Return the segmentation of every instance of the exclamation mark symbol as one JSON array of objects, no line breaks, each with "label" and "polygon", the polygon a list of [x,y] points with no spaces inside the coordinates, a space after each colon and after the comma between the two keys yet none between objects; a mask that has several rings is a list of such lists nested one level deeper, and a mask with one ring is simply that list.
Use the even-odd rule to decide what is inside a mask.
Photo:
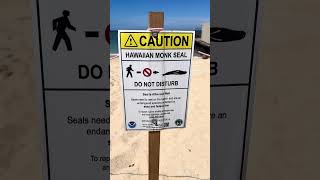
[{"label": "exclamation mark symbol", "polygon": [[137,47],[137,45],[132,35],[130,34],[126,41],[125,45],[123,46],[128,47]]}]

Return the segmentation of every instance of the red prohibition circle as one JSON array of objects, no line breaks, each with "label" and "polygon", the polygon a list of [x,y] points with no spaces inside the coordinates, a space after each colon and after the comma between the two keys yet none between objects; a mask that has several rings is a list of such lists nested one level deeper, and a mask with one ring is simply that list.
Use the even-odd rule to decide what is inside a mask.
[{"label": "red prohibition circle", "polygon": [[146,68],[143,70],[143,74],[146,78],[147,77],[151,76],[152,72],[150,68]]}]

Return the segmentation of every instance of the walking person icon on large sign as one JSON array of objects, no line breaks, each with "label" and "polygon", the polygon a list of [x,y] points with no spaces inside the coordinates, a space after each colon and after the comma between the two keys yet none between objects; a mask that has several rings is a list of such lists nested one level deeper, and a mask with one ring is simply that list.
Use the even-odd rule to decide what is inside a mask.
[{"label": "walking person icon on large sign", "polygon": [[66,31],[67,28],[72,30],[76,32],[76,28],[73,26],[71,24],[68,17],[70,16],[70,11],[66,10],[64,10],[62,14],[64,16],[54,19],[52,23],[53,27],[53,30],[57,32],[53,47],[53,50],[56,51],[62,39],[64,40],[68,51],[72,51],[72,46],[71,41]]}]

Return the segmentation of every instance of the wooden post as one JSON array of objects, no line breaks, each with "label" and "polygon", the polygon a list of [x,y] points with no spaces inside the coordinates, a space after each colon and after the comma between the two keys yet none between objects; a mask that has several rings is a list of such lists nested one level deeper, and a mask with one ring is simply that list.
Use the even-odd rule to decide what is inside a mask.
[{"label": "wooden post", "polygon": [[[160,131],[151,131],[153,132],[149,132],[149,180],[159,180],[159,167],[160,147]],[[164,26],[164,13],[162,12],[150,12],[149,15],[149,28],[163,28]]]}]

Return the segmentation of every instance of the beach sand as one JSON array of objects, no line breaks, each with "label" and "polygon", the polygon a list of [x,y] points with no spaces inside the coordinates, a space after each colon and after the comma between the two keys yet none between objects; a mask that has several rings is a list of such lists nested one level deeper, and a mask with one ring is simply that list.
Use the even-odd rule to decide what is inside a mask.
[{"label": "beach sand", "polygon": [[[210,64],[209,59],[205,60],[195,57],[192,62],[192,75],[190,84],[189,101],[189,107],[187,123],[187,127],[183,129],[173,129],[161,131],[160,160],[160,180],[191,179],[210,179],[210,93],[209,82],[210,84],[209,68]],[[148,131],[125,131],[124,126],[120,80],[120,64],[118,59],[115,59],[110,62],[111,68],[110,92],[111,96],[111,108],[110,112],[111,124],[111,180],[148,180]]]},{"label": "beach sand", "polygon": [[33,56],[31,15],[30,2],[25,0],[20,1],[16,0],[4,0],[0,2],[0,20],[1,24],[0,31],[0,180],[16,180],[20,179],[29,180],[41,180],[40,128],[36,95],[36,84],[34,72],[35,68]]}]

